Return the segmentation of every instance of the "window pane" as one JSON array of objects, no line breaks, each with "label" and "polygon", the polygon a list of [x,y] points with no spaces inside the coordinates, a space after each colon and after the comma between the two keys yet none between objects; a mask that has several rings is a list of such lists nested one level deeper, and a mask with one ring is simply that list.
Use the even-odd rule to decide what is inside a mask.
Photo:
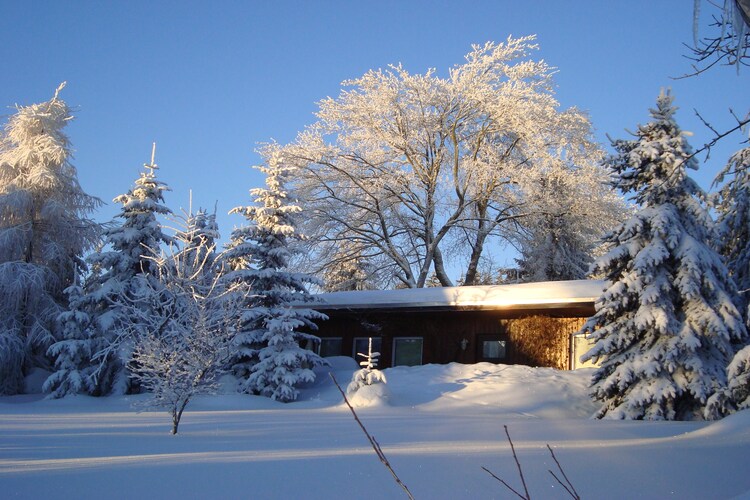
[{"label": "window pane", "polygon": [[483,341],[483,351],[482,357],[489,359],[498,359],[505,358],[506,354],[506,345],[505,341],[497,341],[493,340],[491,341]]},{"label": "window pane", "polygon": [[342,338],[321,338],[320,346],[319,351],[319,355],[322,357],[340,356],[342,353]]},{"label": "window pane", "polygon": [[394,340],[393,366],[414,366],[422,364],[422,358],[423,338],[398,338]]}]

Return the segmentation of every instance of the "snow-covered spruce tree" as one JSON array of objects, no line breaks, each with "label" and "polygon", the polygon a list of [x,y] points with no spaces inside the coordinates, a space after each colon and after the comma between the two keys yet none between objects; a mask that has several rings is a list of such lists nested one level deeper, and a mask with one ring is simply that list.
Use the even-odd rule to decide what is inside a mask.
[{"label": "snow-covered spruce tree", "polygon": [[205,209],[199,209],[196,213],[188,213],[184,215],[183,228],[176,231],[174,238],[181,247],[179,251],[180,258],[188,260],[185,264],[188,268],[193,267],[202,274],[210,279],[214,272],[214,266],[216,259],[216,242],[220,237],[215,213],[209,214]]},{"label": "snow-covered spruce tree", "polygon": [[62,339],[50,346],[48,353],[55,361],[55,371],[44,383],[43,390],[51,398],[57,398],[77,394],[91,394],[95,392],[95,379],[94,375],[95,367],[91,361],[96,347],[92,338],[91,319],[88,313],[82,308],[81,299],[83,292],[81,287],[76,284],[65,289],[69,304],[68,309],[61,314],[59,318],[62,328]]},{"label": "snow-covered spruce tree", "polygon": [[337,249],[323,275],[324,290],[330,292],[341,291],[364,290],[374,288],[370,278],[375,273],[372,265],[365,256],[364,249],[350,241],[343,241]]},{"label": "snow-covered spruce tree", "polygon": [[[739,299],[741,312],[745,314],[745,324],[750,325],[748,310],[750,287],[750,148],[744,148],[733,155],[715,180],[715,184],[722,183],[727,176],[732,177],[719,191],[714,200],[718,212],[719,242],[720,251],[725,257],[731,274],[740,290]],[[743,347],[740,343],[738,351],[727,369],[727,387],[709,400],[708,411],[714,417],[724,415],[740,409],[750,408],[750,345]]]},{"label": "snow-covered spruce tree", "polygon": [[741,312],[746,315],[750,296],[750,148],[744,148],[733,155],[716,178],[714,184],[721,184],[727,176],[732,178],[721,188],[714,199],[714,205],[718,213],[717,223],[719,236],[719,250],[726,260],[728,268],[740,292],[741,304]]},{"label": "snow-covered spruce tree", "polygon": [[133,327],[138,324],[123,307],[143,293],[144,280],[135,278],[142,276],[151,283],[146,290],[157,290],[161,286],[155,276],[156,264],[153,259],[153,252],[158,250],[161,244],[169,244],[173,239],[163,232],[157,216],[171,214],[170,210],[164,205],[163,192],[169,188],[157,179],[155,172],[157,168],[152,158],[151,164],[144,164],[145,170],[135,182],[135,186],[125,194],[116,197],[114,201],[122,205],[121,212],[116,217],[123,222],[104,231],[104,247],[87,258],[96,272],[95,278],[89,282],[81,299],[81,307],[91,315],[93,322],[91,335],[96,346],[92,359],[97,365],[94,375],[96,384],[95,395],[122,394],[132,390],[129,369],[133,344]]},{"label": "snow-covered spruce tree", "polygon": [[[233,326],[235,317],[239,312],[236,307],[242,301],[232,300],[232,290],[224,289],[220,271],[214,267],[214,238],[218,238],[217,226],[211,217],[201,217],[202,211],[195,215],[190,214],[186,219],[186,228],[178,232],[177,238],[186,242],[182,248],[170,247],[170,251],[153,258],[161,288],[152,288],[152,281],[142,274],[134,279],[142,282],[137,296],[127,306],[128,316],[135,319],[140,325],[136,332],[133,354],[133,377],[146,390],[151,393],[151,398],[145,402],[146,407],[165,408],[172,416],[172,434],[176,434],[183,412],[190,401],[197,395],[215,393],[218,377],[223,373],[228,362],[234,333]],[[186,235],[193,235],[186,241],[182,238]]]},{"label": "snow-covered spruce tree", "polygon": [[71,163],[72,154],[69,141],[63,130],[72,117],[70,109],[59,96],[63,83],[48,102],[26,106],[18,106],[16,114],[10,117],[0,137],[0,394],[15,394],[22,390],[23,375],[35,367],[52,368],[52,361],[47,355],[48,347],[61,337],[57,317],[67,305],[64,290],[74,283],[75,276],[84,270],[83,254],[97,243],[101,227],[88,217],[101,202],[85,193],[78,182],[76,169]]},{"label": "snow-covered spruce tree", "polygon": [[615,175],[614,184],[626,194],[630,194],[641,209],[605,239],[606,253],[595,262],[594,271],[606,276],[606,287],[597,303],[597,311],[581,330],[597,343],[581,359],[601,362],[592,379],[592,397],[603,404],[595,416],[600,418],[685,420],[701,418],[708,398],[726,384],[725,369],[734,351],[733,343],[745,339],[747,334],[734,302],[736,290],[720,257],[708,244],[713,223],[699,199],[704,195],[686,171],[697,167],[691,149],[673,118],[675,112],[669,92],[661,92],[651,113],[654,120],[638,129],[635,140],[617,140],[613,145],[618,152],[605,162]]},{"label": "snow-covered spruce tree", "polygon": [[324,315],[308,308],[291,308],[290,304],[312,301],[305,285],[319,282],[307,274],[289,272],[288,267],[293,254],[292,243],[302,237],[295,228],[294,217],[301,209],[290,200],[284,186],[284,181],[292,172],[272,156],[265,165],[257,168],[266,175],[266,187],[250,190],[256,205],[235,208],[230,212],[244,215],[248,224],[234,230],[226,255],[233,269],[226,277],[230,281],[243,284],[235,293],[243,293],[247,298],[245,310],[242,315],[235,342],[237,351],[233,366],[234,373],[241,379],[239,388],[241,392],[258,393],[279,401],[288,402],[296,399],[298,392],[295,386],[303,382],[314,380],[313,367],[326,362],[302,344],[320,341],[316,337],[299,329],[316,330],[313,319],[325,319]]}]

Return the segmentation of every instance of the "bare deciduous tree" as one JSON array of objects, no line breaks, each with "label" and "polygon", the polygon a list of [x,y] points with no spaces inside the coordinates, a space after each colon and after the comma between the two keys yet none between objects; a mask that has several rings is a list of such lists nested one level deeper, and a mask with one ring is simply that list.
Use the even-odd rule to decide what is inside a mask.
[{"label": "bare deciduous tree", "polygon": [[552,93],[554,68],[529,56],[536,47],[533,36],[476,46],[466,57],[466,62],[451,69],[447,77],[439,77],[433,69],[423,74],[412,74],[399,65],[385,70],[369,71],[362,77],[342,83],[347,88],[337,97],[319,102],[318,120],[288,145],[268,144],[261,151],[265,158],[279,157],[300,169],[294,188],[305,208],[304,231],[310,238],[310,263],[321,275],[332,262],[339,266],[347,257],[340,252],[344,241],[358,250],[350,257],[367,260],[379,286],[423,287],[432,271],[443,286],[453,284],[445,268],[453,261],[466,265],[464,284],[473,284],[488,241],[509,231],[536,207],[527,204],[525,176],[554,162],[570,165],[597,164],[602,152],[592,140],[590,124],[585,114],[575,109],[561,110]]},{"label": "bare deciduous tree", "polygon": [[750,0],[724,0],[723,4],[708,2],[710,6],[719,11],[712,14],[711,33],[701,38],[699,34],[699,27],[701,15],[701,0],[694,0],[693,32],[694,42],[692,46],[685,44],[690,53],[687,57],[693,61],[693,71],[682,77],[695,76],[717,65],[735,65],[739,71],[740,66],[748,65],[750,42]]}]

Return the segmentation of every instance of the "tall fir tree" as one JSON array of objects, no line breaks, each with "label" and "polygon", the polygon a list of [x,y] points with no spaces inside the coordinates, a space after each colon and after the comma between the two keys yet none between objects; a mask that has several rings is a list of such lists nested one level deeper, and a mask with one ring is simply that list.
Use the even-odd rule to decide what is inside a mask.
[{"label": "tall fir tree", "polygon": [[16,114],[10,117],[0,137],[0,394],[15,394],[23,390],[23,376],[36,367],[51,369],[53,360],[47,355],[48,348],[63,335],[56,317],[68,306],[64,290],[74,283],[76,276],[86,269],[82,256],[97,243],[101,227],[88,217],[101,204],[100,200],[85,193],[78,182],[76,169],[71,163],[72,156],[70,142],[63,129],[73,118],[69,106],[58,96],[65,84],[61,84],[50,101],[28,106],[18,106]]},{"label": "tall fir tree", "polygon": [[193,277],[197,280],[212,282],[214,275],[217,271],[216,266],[216,242],[220,237],[215,211],[211,215],[205,209],[200,209],[195,213],[190,212],[184,215],[183,227],[175,232],[174,239],[181,247],[174,257],[184,261],[181,265],[186,269],[193,269],[200,274]]},{"label": "tall fir tree", "polygon": [[742,301],[741,310],[747,319],[747,308],[750,296],[750,148],[745,148],[732,155],[727,164],[717,176],[714,184],[720,184],[729,176],[729,181],[721,187],[714,199],[714,204],[718,213],[717,223],[719,235],[719,248],[727,263],[728,268],[739,290]]},{"label": "tall fir tree", "polygon": [[[720,184],[729,176],[729,181],[721,187],[715,198],[715,206],[718,212],[719,242],[720,251],[725,256],[729,270],[740,291],[739,298],[741,311],[745,316],[745,324],[750,327],[750,312],[748,308],[750,301],[750,148],[745,148],[732,155],[727,164],[717,176],[714,184]],[[750,346],[746,340],[737,346],[738,350],[727,369],[727,387],[710,399],[708,410],[711,417],[719,417],[735,411],[750,408]]]},{"label": "tall fir tree", "polygon": [[131,359],[133,331],[140,324],[136,318],[130,318],[122,304],[139,300],[144,282],[138,277],[144,277],[152,289],[157,290],[161,287],[155,275],[156,264],[153,258],[159,251],[161,245],[171,243],[173,239],[164,233],[157,217],[172,214],[165,205],[163,193],[170,188],[156,178],[157,167],[152,157],[151,164],[145,164],[133,188],[126,193],[115,198],[115,202],[122,205],[121,212],[115,217],[123,221],[104,231],[104,247],[88,257],[95,273],[89,281],[78,306],[92,317],[92,325],[90,334],[94,346],[92,363],[96,363],[94,390],[95,395],[122,394],[133,390],[128,365]]},{"label": "tall fir tree", "polygon": [[682,420],[702,418],[708,398],[726,385],[725,369],[733,354],[733,344],[747,338],[747,332],[735,304],[736,290],[720,257],[708,244],[712,235],[712,220],[700,201],[704,194],[686,171],[698,168],[691,149],[674,119],[673,97],[662,91],[652,112],[653,121],[638,129],[635,140],[619,140],[612,143],[617,153],[606,161],[615,176],[614,184],[624,193],[631,195],[640,208],[637,213],[605,238],[606,253],[595,262],[594,270],[606,277],[606,288],[597,303],[597,312],[582,329],[596,344],[582,359],[602,362],[592,378],[592,397],[603,404],[595,416],[621,419]]},{"label": "tall fir tree", "polygon": [[306,285],[318,282],[309,275],[288,271],[293,252],[292,242],[301,238],[295,227],[294,218],[302,209],[290,200],[284,186],[284,181],[292,172],[272,156],[265,167],[257,168],[266,175],[266,187],[251,190],[255,205],[234,208],[231,212],[243,215],[247,221],[247,225],[234,230],[226,255],[233,269],[227,277],[231,281],[246,285],[236,293],[244,293],[247,300],[236,338],[237,352],[232,370],[240,377],[240,392],[261,394],[283,402],[294,401],[298,395],[297,384],[315,379],[312,367],[326,363],[317,354],[305,348],[305,344],[319,342],[318,337],[300,330],[314,331],[317,327],[312,320],[326,317],[310,308],[292,308],[291,304],[312,301]]}]

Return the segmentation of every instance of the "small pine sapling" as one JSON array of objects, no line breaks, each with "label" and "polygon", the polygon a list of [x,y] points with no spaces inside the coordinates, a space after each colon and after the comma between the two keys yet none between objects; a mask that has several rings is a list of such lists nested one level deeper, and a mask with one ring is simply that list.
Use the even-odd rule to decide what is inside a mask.
[{"label": "small pine sapling", "polygon": [[368,338],[368,354],[356,353],[365,359],[359,363],[363,368],[355,372],[350,383],[347,387],[347,392],[350,396],[355,393],[362,387],[377,384],[385,384],[387,381],[385,376],[381,371],[376,369],[380,352],[372,352],[372,338]]}]

